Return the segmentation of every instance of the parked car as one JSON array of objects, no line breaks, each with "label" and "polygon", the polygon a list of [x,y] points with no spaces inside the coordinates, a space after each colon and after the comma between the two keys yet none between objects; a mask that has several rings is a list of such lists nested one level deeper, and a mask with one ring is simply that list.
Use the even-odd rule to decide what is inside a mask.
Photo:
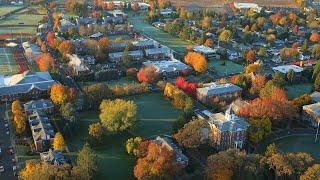
[{"label": "parked car", "polygon": [[5,170],[4,171],[4,166],[0,166],[0,173],[4,172]]}]

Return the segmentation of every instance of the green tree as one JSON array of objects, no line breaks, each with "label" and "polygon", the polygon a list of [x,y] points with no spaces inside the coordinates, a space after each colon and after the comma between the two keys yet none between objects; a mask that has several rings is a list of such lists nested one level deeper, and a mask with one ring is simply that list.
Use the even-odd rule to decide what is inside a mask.
[{"label": "green tree", "polygon": [[291,83],[292,83],[294,79],[294,75],[295,75],[293,70],[291,69],[290,69],[287,74],[287,78],[290,82]]},{"label": "green tree", "polygon": [[77,165],[73,170],[73,174],[80,179],[92,179],[93,176],[97,169],[97,164],[96,160],[97,158],[95,153],[90,147],[88,143],[85,143],[83,147],[78,154],[77,161]]},{"label": "green tree", "polygon": [[136,156],[138,155],[138,151],[139,147],[142,142],[142,138],[140,137],[136,137],[134,138],[129,138],[126,143],[126,149],[127,153],[132,155]]},{"label": "green tree", "polygon": [[115,133],[122,132],[131,128],[135,125],[136,121],[136,116],[137,110],[136,106],[133,101],[128,101],[120,99],[115,99],[117,100],[103,100],[100,106],[100,112],[101,110],[100,117],[99,115],[103,127],[104,127],[109,131],[113,133]]},{"label": "green tree", "polygon": [[311,96],[309,94],[306,94],[302,95],[298,97],[295,98],[292,102],[292,104],[301,109],[302,107],[303,106],[309,104],[311,104],[312,100]]},{"label": "green tree", "polygon": [[253,143],[253,145],[257,145],[262,139],[269,135],[272,131],[272,126],[271,121],[267,118],[265,118],[257,119],[252,118],[248,120],[250,126],[248,130],[249,141]]},{"label": "green tree", "polygon": [[266,48],[262,47],[261,47],[258,52],[258,55],[261,57],[266,57],[267,53],[266,52]]},{"label": "green tree", "polygon": [[312,78],[315,79],[320,72],[320,62],[318,62],[315,66],[313,72]]},{"label": "green tree", "polygon": [[314,88],[316,91],[320,91],[320,74],[318,74],[315,80],[314,84]]}]

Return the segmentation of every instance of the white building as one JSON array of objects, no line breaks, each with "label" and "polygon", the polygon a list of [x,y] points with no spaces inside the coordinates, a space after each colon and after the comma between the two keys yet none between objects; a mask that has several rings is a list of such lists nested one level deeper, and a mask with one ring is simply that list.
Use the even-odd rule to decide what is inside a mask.
[{"label": "white building", "polygon": [[[203,45],[199,46],[193,46],[193,51],[203,54],[204,56],[208,58],[209,57],[213,57],[216,53],[217,52],[213,49],[209,47],[207,47]],[[220,56],[219,57],[220,59]]]},{"label": "white building", "polygon": [[69,67],[72,68],[74,74],[75,73],[76,75],[80,75],[87,74],[90,70],[83,61],[84,60],[80,58],[75,54],[69,55],[71,54],[67,54],[67,56],[69,59],[70,60],[68,64]]},{"label": "white building", "polygon": [[271,69],[275,72],[278,72],[282,74],[286,74],[291,70],[293,70],[294,74],[294,77],[297,78],[301,77],[302,73],[304,69],[301,67],[294,65],[283,65],[281,66],[274,67]]},{"label": "white building", "polygon": [[254,11],[259,13],[261,11],[262,7],[261,8],[258,4],[254,3],[234,3],[234,6],[235,8],[240,10],[245,9],[245,10],[248,9],[253,9]]},{"label": "white building", "polygon": [[164,60],[162,61],[149,61],[142,63],[146,66],[150,65],[153,66],[160,75],[166,77],[175,77],[183,74],[186,73],[186,74],[191,72],[192,70],[193,69],[189,66],[185,64],[180,61],[176,60]]}]

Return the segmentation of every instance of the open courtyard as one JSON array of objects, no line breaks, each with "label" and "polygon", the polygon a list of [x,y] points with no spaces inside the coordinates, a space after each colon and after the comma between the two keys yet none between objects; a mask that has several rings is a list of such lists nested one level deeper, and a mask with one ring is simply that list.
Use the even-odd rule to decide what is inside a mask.
[{"label": "open courtyard", "polygon": [[233,74],[237,74],[243,72],[244,69],[243,66],[240,65],[233,62],[229,60],[224,61],[224,65],[222,61],[210,59],[208,63],[209,64],[209,68],[215,71],[219,76],[223,76]]},{"label": "open courtyard", "polygon": [[[98,157],[98,168],[97,179],[131,179],[133,176],[132,171],[135,161],[134,157],[130,156],[126,153],[125,147],[126,139],[137,136],[141,136],[146,138],[154,135],[167,134],[171,134],[172,130],[172,125],[180,112],[172,107],[170,101],[165,99],[160,93],[151,93],[141,96],[133,96],[126,99],[133,100],[137,106],[137,116],[138,122],[134,130],[127,133],[107,136],[103,144],[94,147]],[[80,150],[82,146],[89,136],[88,133],[88,126],[92,123],[99,121],[99,111],[93,111],[89,112],[80,113],[80,121],[74,134],[70,137],[66,137],[67,144],[72,151],[71,155]]]}]

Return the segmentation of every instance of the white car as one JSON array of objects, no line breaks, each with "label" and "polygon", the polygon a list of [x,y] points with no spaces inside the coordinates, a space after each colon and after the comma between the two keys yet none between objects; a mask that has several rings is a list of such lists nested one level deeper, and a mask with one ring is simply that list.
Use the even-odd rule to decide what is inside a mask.
[{"label": "white car", "polygon": [[9,131],[7,131],[6,134],[9,135]]},{"label": "white car", "polygon": [[2,166],[0,166],[0,173],[4,172],[4,167]]},{"label": "white car", "polygon": [[8,124],[6,122],[5,127],[8,127]]}]

